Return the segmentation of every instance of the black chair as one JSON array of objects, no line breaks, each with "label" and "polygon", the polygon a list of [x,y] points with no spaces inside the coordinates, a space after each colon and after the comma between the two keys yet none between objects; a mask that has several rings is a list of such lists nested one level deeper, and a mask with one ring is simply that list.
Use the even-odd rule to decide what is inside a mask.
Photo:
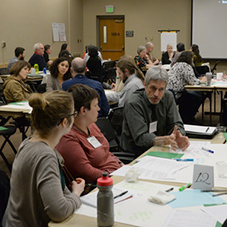
[{"label": "black chair", "polygon": [[17,126],[5,125],[4,126],[0,126],[0,136],[3,136],[4,138],[5,139],[0,148],[0,154],[7,166],[10,172],[11,172],[12,166],[12,164],[10,164],[3,152],[4,146],[5,148],[6,143],[8,143],[16,155],[17,151],[14,146],[10,140],[10,137],[15,133],[17,128],[15,127]]},{"label": "black chair", "polygon": [[202,66],[198,66],[194,67],[197,72],[198,72],[199,76],[203,76],[204,75],[208,72],[210,71],[208,66],[206,65]]},{"label": "black chair", "polygon": [[116,77],[116,68],[109,68],[105,69],[104,83],[105,82],[107,82],[109,84],[115,83]]},{"label": "black chair", "polygon": [[9,73],[9,69],[7,68],[0,68],[0,75],[8,75]]},{"label": "black chair", "polygon": [[[110,148],[111,153],[112,153],[116,156],[125,164],[127,164],[131,162],[135,159],[135,155],[131,153],[124,152],[123,148],[120,145],[119,139],[118,138],[115,132],[112,127],[111,123],[110,122],[107,118],[103,117],[99,117],[96,123],[96,124],[99,128],[108,141],[111,148],[111,143],[113,144],[112,147],[112,151]],[[112,143],[113,142],[115,143]]]},{"label": "black chair", "polygon": [[114,130],[118,136],[120,136],[122,131],[123,115],[123,107],[113,107],[115,108],[111,109],[110,114],[109,112],[108,118]]},{"label": "black chair", "polygon": [[9,196],[10,192],[10,182],[9,178],[4,171],[0,170],[0,202],[1,200],[0,205],[0,226],[2,226],[1,224],[3,216],[5,212],[5,210],[7,206]]},{"label": "black chair", "polygon": [[215,71],[217,66],[220,62],[221,61],[217,61],[214,66],[211,70],[212,74],[214,73],[214,69]]},{"label": "black chair", "polygon": [[37,89],[37,92],[40,93],[45,93],[46,91],[46,83],[42,83],[44,84],[40,84]]}]

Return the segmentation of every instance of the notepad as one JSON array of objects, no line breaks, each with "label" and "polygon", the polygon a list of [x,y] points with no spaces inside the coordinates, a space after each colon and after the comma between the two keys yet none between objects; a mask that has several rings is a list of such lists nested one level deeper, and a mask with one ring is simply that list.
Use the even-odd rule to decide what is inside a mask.
[{"label": "notepad", "polygon": [[216,134],[218,131],[216,127],[208,126],[204,126],[194,125],[184,124],[185,130],[187,135],[191,137],[206,138],[213,138]]}]

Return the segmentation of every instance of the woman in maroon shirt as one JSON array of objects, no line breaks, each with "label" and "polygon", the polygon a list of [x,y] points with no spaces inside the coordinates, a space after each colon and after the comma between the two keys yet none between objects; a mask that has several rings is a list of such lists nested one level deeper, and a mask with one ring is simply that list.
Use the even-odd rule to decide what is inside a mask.
[{"label": "woman in maroon shirt", "polygon": [[96,125],[95,123],[97,119],[98,115],[99,108],[98,103],[99,96],[97,92],[93,89],[85,85],[78,84],[71,87],[68,91],[73,95],[75,111],[79,112],[74,119],[74,123],[71,130],[69,134],[63,136],[56,148],[60,152],[63,157],[65,161],[65,165],[73,177],[75,178],[79,176],[84,179],[85,179],[86,183],[92,183],[96,182],[97,178],[101,177],[104,171],[110,173],[119,168],[124,164],[121,161],[109,151],[109,144],[107,140]]}]

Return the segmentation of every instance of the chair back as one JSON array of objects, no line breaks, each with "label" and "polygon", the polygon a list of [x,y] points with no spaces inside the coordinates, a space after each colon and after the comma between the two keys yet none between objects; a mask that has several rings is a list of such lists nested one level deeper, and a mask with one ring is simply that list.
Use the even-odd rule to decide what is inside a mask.
[{"label": "chair back", "polygon": [[0,68],[0,75],[8,75],[9,73],[9,69],[7,68]]},{"label": "chair back", "polygon": [[123,115],[123,107],[116,107],[112,109],[111,108],[110,114],[109,112],[108,118],[114,130],[118,136],[120,136],[122,131]]},{"label": "chair back", "polygon": [[206,65],[202,66],[196,66],[195,68],[197,72],[198,72],[200,76],[203,75],[207,74],[206,73],[206,72],[210,72],[210,70],[208,66]]}]

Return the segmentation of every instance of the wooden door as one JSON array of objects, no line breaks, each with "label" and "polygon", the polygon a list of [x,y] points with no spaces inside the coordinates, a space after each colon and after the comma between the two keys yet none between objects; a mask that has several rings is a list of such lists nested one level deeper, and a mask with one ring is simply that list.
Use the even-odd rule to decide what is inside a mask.
[{"label": "wooden door", "polygon": [[124,47],[124,19],[113,18],[105,19],[101,19],[101,17],[99,21],[100,41],[100,49],[103,59],[106,60],[110,59],[113,60],[117,60],[122,56],[125,54]]}]

